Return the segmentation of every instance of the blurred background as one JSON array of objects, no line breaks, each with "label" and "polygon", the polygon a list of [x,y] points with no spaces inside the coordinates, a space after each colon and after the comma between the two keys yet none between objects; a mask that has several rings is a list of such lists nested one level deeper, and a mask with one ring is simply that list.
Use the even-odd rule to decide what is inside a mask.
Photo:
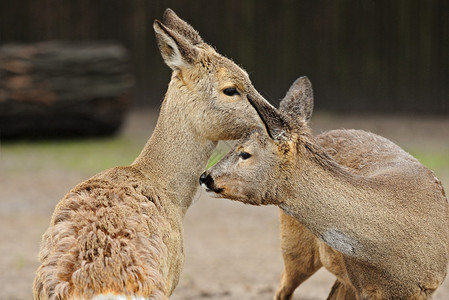
[{"label": "blurred background", "polygon": [[[0,292],[0,299],[32,299],[31,284],[37,267],[40,238],[47,227],[55,204],[75,185],[102,170],[118,165],[128,165],[137,156],[153,130],[170,77],[170,69],[164,64],[156,44],[152,26],[154,19],[161,19],[164,10],[169,7],[198,30],[204,40],[248,71],[254,86],[276,106],[296,77],[307,75],[313,83],[315,100],[312,128],[315,134],[334,128],[355,128],[368,130],[389,138],[415,156],[441,179],[447,191],[449,187],[449,2],[444,0],[364,0],[266,1],[96,0],[0,0]],[[255,208],[224,200],[212,199],[200,189],[185,219],[186,266],[172,299],[271,299],[276,289],[283,266],[279,247],[278,214],[276,207]],[[325,299],[333,283],[334,277],[322,269],[297,292],[304,299]],[[449,299],[449,283],[445,282],[435,299]],[[230,149],[230,144],[222,143],[220,153]]]},{"label": "blurred background", "polygon": [[315,87],[317,109],[344,112],[391,112],[422,114],[449,114],[449,2],[442,0],[375,0],[352,1],[340,0],[296,1],[292,0],[269,1],[239,0],[218,1],[134,0],[101,0],[97,1],[83,0],[1,0],[0,5],[0,45],[12,42],[34,42],[52,40],[116,40],[130,51],[132,73],[135,77],[135,86],[133,90],[133,105],[144,106],[158,106],[165,90],[170,72],[161,59],[154,38],[152,26],[154,19],[161,18],[165,8],[170,7],[197,29],[205,40],[217,48],[219,52],[233,59],[248,71],[255,86],[274,102],[281,97],[294,79],[301,75],[308,75]]}]

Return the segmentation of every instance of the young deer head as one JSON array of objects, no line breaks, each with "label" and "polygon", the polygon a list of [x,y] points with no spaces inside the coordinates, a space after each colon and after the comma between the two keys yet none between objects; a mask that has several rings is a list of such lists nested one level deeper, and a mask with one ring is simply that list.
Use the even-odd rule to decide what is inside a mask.
[{"label": "young deer head", "polygon": [[188,24],[177,16],[172,10],[166,9],[164,16],[164,24],[156,20],[153,24],[159,48],[165,62],[173,71],[164,105],[168,107],[171,115],[176,115],[178,122],[185,120],[179,120],[180,115],[186,116],[187,124],[199,136],[212,141],[240,138],[244,133],[260,124],[260,120],[248,101],[247,96],[265,102],[265,101],[254,88],[246,72],[229,59],[217,53],[214,48],[204,42],[197,32]]},{"label": "young deer head", "polygon": [[200,183],[208,189],[223,197],[256,205],[265,204],[278,204],[281,194],[285,189],[281,185],[288,184],[290,180],[279,180],[278,178],[285,179],[293,175],[288,173],[298,168],[293,168],[293,164],[297,164],[297,157],[307,150],[308,145],[307,141],[310,135],[310,130],[307,124],[311,116],[313,108],[313,95],[311,83],[306,77],[301,77],[295,81],[282,101],[279,110],[262,102],[255,102],[252,98],[248,98],[258,113],[265,125],[265,129],[256,129],[244,136],[232,151],[213,167],[201,176]]}]

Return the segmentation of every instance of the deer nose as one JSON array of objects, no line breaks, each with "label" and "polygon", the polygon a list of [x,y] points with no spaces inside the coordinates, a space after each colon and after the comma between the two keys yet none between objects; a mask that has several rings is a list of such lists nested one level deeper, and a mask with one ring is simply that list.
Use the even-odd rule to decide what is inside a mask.
[{"label": "deer nose", "polygon": [[213,183],[213,180],[211,176],[206,174],[206,172],[205,172],[200,176],[199,181],[200,185],[207,187],[209,187],[210,184]]}]

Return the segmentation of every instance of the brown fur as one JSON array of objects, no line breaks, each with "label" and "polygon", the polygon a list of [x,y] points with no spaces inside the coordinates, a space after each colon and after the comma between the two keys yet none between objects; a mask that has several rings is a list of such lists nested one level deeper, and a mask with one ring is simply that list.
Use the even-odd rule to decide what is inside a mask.
[{"label": "brown fur", "polygon": [[[173,72],[155,130],[139,156],[130,166],[112,168],[98,174],[77,186],[66,195],[56,207],[49,227],[43,236],[40,254],[41,265],[37,271],[34,283],[34,299],[90,299],[99,294],[121,295],[149,299],[166,299],[177,285],[184,260],[183,245],[182,219],[197,190],[197,180],[218,140],[239,138],[246,132],[261,126],[261,122],[252,106],[245,99],[249,96],[264,101],[251,84],[247,74],[230,60],[220,55],[210,46],[205,44],[193,28],[181,19],[170,9],[164,15],[166,25],[155,20],[154,29],[162,56]],[[238,87],[238,94],[229,96],[222,91],[230,87]]]},{"label": "brown fur", "polygon": [[[449,206],[441,184],[434,174],[410,155],[389,140],[371,133],[357,130],[338,130],[325,133],[315,138],[310,134],[305,115],[298,115],[296,120],[284,110],[280,112],[258,101],[251,101],[264,121],[267,131],[258,131],[243,139],[230,154],[204,174],[209,189],[217,192],[220,196],[252,204],[275,204],[281,208],[281,237],[285,268],[276,299],[290,299],[296,287],[323,265],[338,278],[328,299],[429,299],[445,278],[449,259]],[[240,157],[242,152],[251,154],[250,158],[244,160]],[[299,99],[310,103],[312,99]],[[305,113],[312,110],[300,109]]]}]

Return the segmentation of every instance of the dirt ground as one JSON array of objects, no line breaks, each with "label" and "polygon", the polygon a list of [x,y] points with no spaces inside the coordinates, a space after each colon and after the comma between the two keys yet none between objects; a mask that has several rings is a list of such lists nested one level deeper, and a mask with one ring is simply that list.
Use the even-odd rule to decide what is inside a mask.
[{"label": "dirt ground", "polygon": [[[185,219],[185,243],[186,261],[181,280],[171,299],[271,299],[277,287],[283,267],[279,244],[278,219],[278,211],[276,207],[252,207],[222,199],[213,199],[204,191],[200,189],[194,202]],[[0,154],[0,299],[32,299],[31,285],[38,262],[37,256],[41,236],[47,227],[54,207],[61,197],[72,187],[86,178],[86,173],[76,171],[68,172],[42,167],[39,171],[27,172],[6,172],[1,171],[6,165],[15,163],[7,156]],[[334,128],[357,128],[369,130],[387,137],[406,149],[429,153],[449,153],[449,118],[414,118],[397,116],[391,117],[366,115],[362,116],[337,116],[317,113],[313,118],[312,126],[315,133]],[[130,113],[121,134],[143,144],[154,127],[157,111],[140,111]],[[333,275],[322,269],[296,290],[295,299],[325,299],[334,280]],[[438,169],[437,174],[449,192],[449,168]],[[436,295],[437,300],[449,299],[449,280],[446,281]]]}]

